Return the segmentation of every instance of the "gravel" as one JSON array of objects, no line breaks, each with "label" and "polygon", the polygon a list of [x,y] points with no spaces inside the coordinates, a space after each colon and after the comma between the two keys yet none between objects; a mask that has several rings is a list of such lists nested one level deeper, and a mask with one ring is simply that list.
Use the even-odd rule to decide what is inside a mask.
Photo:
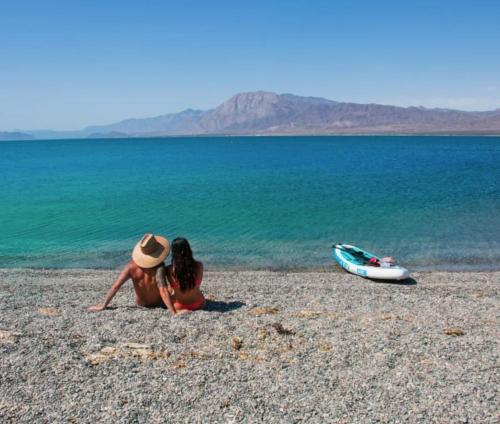
[{"label": "gravel", "polygon": [[31,270],[0,270],[0,422],[100,422],[105,423],[206,422],[415,423],[499,423],[499,294],[500,272],[468,273],[419,273],[403,284],[379,283],[338,272],[281,273],[277,272],[213,272],[206,275],[203,287],[208,300],[206,310],[175,318],[164,309],[135,307],[131,284],[123,287],[112,303],[112,308],[100,313],[87,313],[86,307],[101,300],[117,272],[90,270],[37,271]]}]

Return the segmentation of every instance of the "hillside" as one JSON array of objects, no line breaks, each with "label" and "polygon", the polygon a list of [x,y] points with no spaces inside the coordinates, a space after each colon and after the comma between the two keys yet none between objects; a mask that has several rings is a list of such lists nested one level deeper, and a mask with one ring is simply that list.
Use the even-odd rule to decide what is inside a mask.
[{"label": "hillside", "polygon": [[167,114],[149,118],[131,118],[107,125],[90,126],[78,131],[55,132],[51,131],[34,131],[28,133],[38,138],[68,138],[122,135],[126,136],[207,135],[281,135],[374,134],[500,134],[500,109],[482,112],[470,112],[446,109],[432,109],[421,107],[401,107],[388,105],[339,102],[321,98],[258,91],[237,94],[215,108],[205,111],[188,109],[178,113]]},{"label": "hillside", "polygon": [[227,134],[332,134],[387,133],[470,133],[490,131],[500,133],[500,110],[485,112],[470,112],[442,109],[429,109],[421,107],[400,107],[387,105],[338,102],[321,98],[307,97],[259,91],[235,95],[214,109],[206,111],[187,110],[176,114],[171,114],[145,119],[131,119],[105,126],[85,128],[85,131],[104,133],[116,131],[132,135]]},{"label": "hillside", "polygon": [[18,132],[1,132],[0,130],[0,141],[8,141],[13,140],[11,141],[18,140],[31,140],[35,138],[31,135],[26,133]]}]

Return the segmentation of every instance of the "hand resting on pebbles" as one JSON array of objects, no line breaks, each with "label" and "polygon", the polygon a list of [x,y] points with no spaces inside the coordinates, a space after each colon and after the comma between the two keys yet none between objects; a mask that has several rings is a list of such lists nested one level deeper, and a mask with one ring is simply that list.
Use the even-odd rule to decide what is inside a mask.
[{"label": "hand resting on pebbles", "polygon": [[172,259],[170,265],[165,266],[164,261],[170,252],[170,244],[166,238],[151,234],[145,234],[141,240],[136,244],[132,252],[132,260],[124,268],[107,293],[103,302],[88,308],[89,312],[100,312],[107,308],[113,298],[126,281],[132,279],[136,296],[136,305],[146,307],[166,307],[174,315],[185,315],[195,310],[203,308],[205,304],[205,299],[200,289],[203,276],[203,264],[193,258],[192,251],[188,241],[183,238],[175,238],[172,243]]}]

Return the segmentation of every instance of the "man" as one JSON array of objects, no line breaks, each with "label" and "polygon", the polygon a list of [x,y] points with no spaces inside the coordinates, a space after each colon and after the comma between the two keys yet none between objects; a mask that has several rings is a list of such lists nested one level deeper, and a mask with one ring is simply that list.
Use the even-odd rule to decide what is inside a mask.
[{"label": "man", "polygon": [[106,308],[123,284],[131,278],[133,282],[136,296],[136,304],[139,306],[161,306],[166,305],[171,312],[175,315],[177,312],[172,304],[171,298],[167,288],[163,281],[158,281],[157,272],[160,277],[164,269],[163,262],[165,258],[169,255],[170,247],[168,240],[163,237],[150,234],[145,234],[141,240],[136,244],[132,252],[132,259],[124,268],[106,295],[104,302],[88,308],[90,312],[100,312]]}]

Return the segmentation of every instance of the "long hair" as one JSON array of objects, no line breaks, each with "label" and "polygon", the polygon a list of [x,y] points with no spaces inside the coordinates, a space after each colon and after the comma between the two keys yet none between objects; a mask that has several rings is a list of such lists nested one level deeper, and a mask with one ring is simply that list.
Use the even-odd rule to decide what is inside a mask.
[{"label": "long hair", "polygon": [[191,248],[187,239],[179,237],[172,241],[172,264],[175,277],[180,287],[181,291],[185,291],[195,287],[195,272],[196,264],[192,254]]}]

